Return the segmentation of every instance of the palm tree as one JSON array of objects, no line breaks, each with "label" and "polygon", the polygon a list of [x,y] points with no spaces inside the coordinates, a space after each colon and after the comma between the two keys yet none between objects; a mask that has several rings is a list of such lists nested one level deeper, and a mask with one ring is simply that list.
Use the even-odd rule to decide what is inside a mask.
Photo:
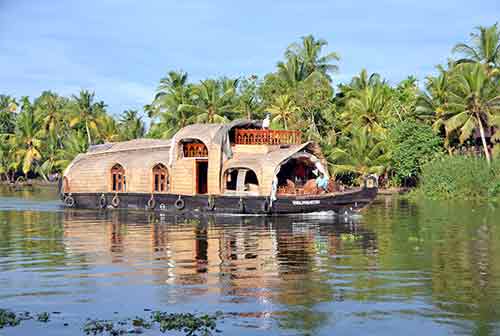
[{"label": "palm tree", "polygon": [[278,77],[286,83],[287,87],[291,89],[295,89],[298,87],[299,83],[307,79],[312,74],[307,74],[304,63],[300,62],[299,57],[292,55],[287,59],[286,63],[282,62],[277,63],[278,72],[277,70]]},{"label": "palm tree", "polygon": [[275,98],[275,102],[268,109],[272,116],[273,116],[272,121],[274,123],[282,123],[285,130],[287,130],[289,125],[294,120],[295,113],[299,111],[298,107],[293,100],[289,95],[280,95]]},{"label": "palm tree", "polygon": [[138,115],[138,110],[125,110],[120,120],[120,126],[123,140],[128,140],[140,138],[144,136],[145,130],[144,122],[142,121],[142,117]]},{"label": "palm tree", "polygon": [[498,23],[497,23],[489,27],[479,26],[475,28],[476,32],[471,33],[471,44],[461,43],[457,44],[453,49],[454,54],[455,53],[463,54],[464,58],[458,60],[457,63],[469,62],[476,62],[485,65],[490,75],[492,69],[500,66],[500,31],[498,27]]},{"label": "palm tree", "polygon": [[21,112],[18,117],[15,134],[16,150],[16,157],[18,162],[22,164],[22,171],[26,176],[31,169],[32,165],[35,161],[42,159],[40,151],[42,143],[40,136],[42,131],[41,126],[42,124],[41,119],[35,112],[33,106],[27,97],[22,97],[22,103]]},{"label": "palm tree", "polygon": [[58,150],[57,155],[57,166],[61,169],[65,169],[72,161],[78,154],[86,152],[88,148],[88,141],[86,136],[84,132],[78,131],[73,131],[67,135],[63,142],[63,148]]},{"label": "palm tree", "polygon": [[105,113],[105,109],[106,105],[102,102],[94,102],[95,94],[96,93],[85,90],[81,90],[78,96],[74,95],[72,96],[75,104],[74,109],[74,116],[71,118],[69,124],[71,128],[77,125],[81,125],[85,130],[88,139],[88,143],[92,145],[92,137],[91,132],[98,133],[98,119]]},{"label": "palm tree", "polygon": [[351,100],[350,98],[347,104],[347,109],[340,116],[344,122],[346,127],[350,129],[357,127],[360,127],[370,133],[374,132],[376,136],[383,136],[386,132],[384,125],[390,117],[388,111],[390,107],[391,98],[385,86],[377,86],[373,87],[369,86],[364,89],[353,94]]},{"label": "palm tree", "polygon": [[116,120],[112,117],[106,114],[102,116],[98,119],[99,131],[99,136],[102,141],[106,143],[118,141],[120,137]]},{"label": "palm tree", "polygon": [[49,175],[55,172],[60,170],[58,162],[58,151],[60,150],[58,138],[55,132],[51,132],[48,136],[43,142],[42,147],[41,154],[42,152],[41,164],[36,168],[36,172],[40,175],[47,181],[49,180]]},{"label": "palm tree", "polygon": [[488,75],[486,69],[479,63],[472,64],[463,64],[454,71],[452,75],[449,102],[446,109],[442,114],[441,118],[445,128],[447,136],[456,131],[460,132],[459,139],[461,143],[469,139],[475,129],[479,129],[484,153],[489,164],[490,162],[490,154],[487,145],[485,135],[485,127],[500,126],[500,100],[499,87],[498,83],[494,83]]},{"label": "palm tree", "polygon": [[63,114],[63,110],[65,106],[63,99],[56,94],[50,91],[44,91],[40,97],[36,99],[34,103],[36,112],[41,115],[42,121],[42,126],[44,130],[47,134],[55,131],[56,130],[60,131],[60,127],[62,124]]},{"label": "palm tree", "polygon": [[327,154],[327,158],[334,173],[339,174],[351,173],[361,177],[374,173],[380,175],[385,171],[390,159],[390,155],[385,142],[373,137],[366,130],[360,129],[354,129],[350,140],[345,148],[335,147]]},{"label": "palm tree", "polygon": [[286,50],[285,55],[287,59],[291,59],[296,58],[304,66],[305,78],[315,72],[318,72],[330,79],[329,74],[338,71],[338,66],[331,62],[337,62],[341,59],[338,54],[334,52],[331,52],[321,57],[322,49],[328,45],[327,41],[323,39],[315,39],[313,35],[308,35],[301,38],[301,43],[293,43]]},{"label": "palm tree", "polygon": [[[194,93],[193,85],[187,84],[188,77],[187,73],[180,71],[170,71],[165,78],[160,79],[160,84],[156,95],[153,102],[150,106],[146,106],[149,117],[153,119],[152,128],[162,128],[161,132],[164,136],[169,137],[181,128],[187,125],[191,121],[192,113],[184,106],[189,106],[193,105]],[[160,121],[155,121],[158,117]]]},{"label": "palm tree", "polygon": [[16,115],[15,113],[17,109],[17,104],[16,100],[12,97],[5,95],[0,95],[0,134],[11,134],[14,132]]},{"label": "palm tree", "polygon": [[192,113],[198,122],[205,122],[210,123],[227,121],[226,115],[232,112],[236,102],[234,100],[238,83],[238,80],[214,80],[210,79],[201,82],[195,89],[196,97],[193,104],[183,104],[179,107],[181,111]]}]

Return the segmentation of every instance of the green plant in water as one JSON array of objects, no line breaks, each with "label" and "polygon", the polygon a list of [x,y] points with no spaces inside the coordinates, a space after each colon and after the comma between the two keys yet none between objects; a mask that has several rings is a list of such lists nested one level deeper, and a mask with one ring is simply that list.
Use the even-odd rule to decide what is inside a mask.
[{"label": "green plant in water", "polygon": [[46,312],[43,312],[37,315],[37,319],[38,321],[46,323],[47,322],[50,320],[50,314]]},{"label": "green plant in water", "polygon": [[199,316],[189,313],[183,313],[177,314],[160,312],[159,310],[152,313],[152,320],[160,324],[160,332],[173,331],[181,331],[190,336],[202,335],[204,336],[211,335],[213,331],[216,331],[216,321],[223,314],[219,312],[213,315],[206,314]]},{"label": "green plant in water", "polygon": [[16,315],[15,313],[8,310],[0,309],[0,329],[4,328],[6,326],[16,326],[20,324],[20,320]]}]

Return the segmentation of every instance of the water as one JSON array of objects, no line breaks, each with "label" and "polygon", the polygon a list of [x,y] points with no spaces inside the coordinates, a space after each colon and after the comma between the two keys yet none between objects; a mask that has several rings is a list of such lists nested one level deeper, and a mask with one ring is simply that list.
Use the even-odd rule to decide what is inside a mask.
[{"label": "water", "polygon": [[65,210],[60,207],[53,190],[11,193],[3,189],[0,193],[0,307],[16,311],[55,312],[47,325],[30,320],[18,327],[0,329],[0,335],[48,334],[53,335],[79,335],[85,318],[116,319],[148,315],[147,309],[175,312],[223,312],[226,316],[218,326],[223,335],[380,335],[395,334],[416,335],[429,334],[500,335],[500,208],[491,204],[429,202],[413,203],[393,198],[381,198],[360,217],[335,219],[326,215],[290,216],[277,218],[221,216],[179,217],[152,215],[139,212]]}]

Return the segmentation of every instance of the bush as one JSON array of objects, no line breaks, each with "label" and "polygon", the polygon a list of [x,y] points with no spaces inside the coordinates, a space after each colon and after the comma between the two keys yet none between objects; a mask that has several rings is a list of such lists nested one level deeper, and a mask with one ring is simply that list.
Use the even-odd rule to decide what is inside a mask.
[{"label": "bush", "polygon": [[490,168],[484,159],[464,156],[446,156],[435,160],[423,166],[421,177],[420,190],[427,198],[450,199],[456,198],[467,199],[495,198],[500,197],[500,161],[494,160]]},{"label": "bush", "polygon": [[414,121],[404,121],[398,123],[391,129],[390,136],[392,152],[391,166],[394,174],[393,179],[396,185],[415,186],[418,181],[422,166],[436,157],[437,154],[442,152],[443,142],[441,138],[433,133],[431,126]]}]

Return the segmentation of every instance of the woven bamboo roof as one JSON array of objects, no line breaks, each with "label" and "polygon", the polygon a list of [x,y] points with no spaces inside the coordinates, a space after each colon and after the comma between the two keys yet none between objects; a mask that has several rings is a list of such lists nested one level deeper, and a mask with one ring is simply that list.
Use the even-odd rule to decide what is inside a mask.
[{"label": "woven bamboo roof", "polygon": [[99,145],[94,145],[89,147],[88,154],[109,153],[121,151],[125,151],[143,149],[161,147],[169,147],[171,143],[171,140],[155,139],[149,139],[143,138],[141,139],[136,139],[128,141],[113,143],[107,143]]}]

